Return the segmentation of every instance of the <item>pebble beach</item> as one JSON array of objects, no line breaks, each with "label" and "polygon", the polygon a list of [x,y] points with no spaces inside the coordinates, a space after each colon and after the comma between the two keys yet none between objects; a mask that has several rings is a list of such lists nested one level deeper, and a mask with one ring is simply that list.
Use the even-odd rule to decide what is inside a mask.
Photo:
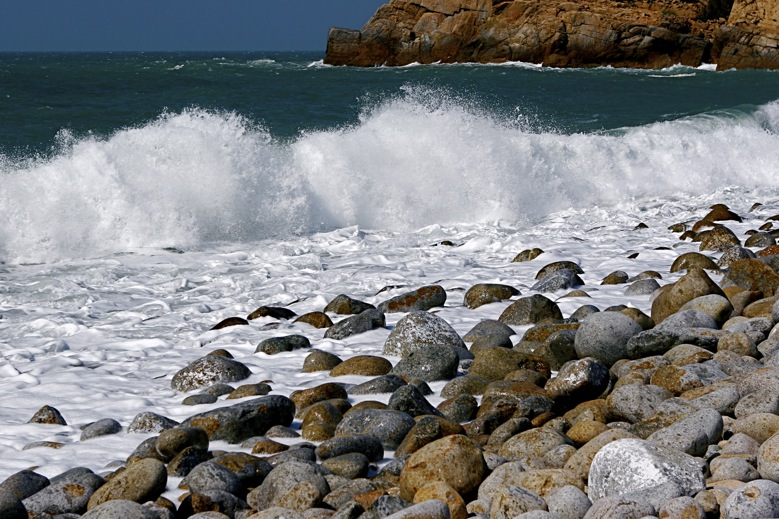
[{"label": "pebble beach", "polygon": [[148,248],[79,262],[2,266],[7,288],[1,310],[3,425],[0,431],[0,517],[417,518],[773,517],[779,515],[779,342],[778,265],[775,237],[779,207],[770,193],[730,188],[708,196],[632,201],[615,207],[560,211],[527,228],[508,225],[432,226],[405,233],[348,228],[283,241],[205,251]]}]

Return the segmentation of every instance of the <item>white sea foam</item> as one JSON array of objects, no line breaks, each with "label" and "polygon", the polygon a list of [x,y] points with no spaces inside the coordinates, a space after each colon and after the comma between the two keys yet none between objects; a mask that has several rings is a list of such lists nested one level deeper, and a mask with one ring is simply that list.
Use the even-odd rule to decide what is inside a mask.
[{"label": "white sea foam", "polygon": [[139,247],[175,246],[194,247],[213,242],[247,241],[358,225],[365,228],[405,231],[429,225],[502,220],[531,223],[557,210],[613,205],[632,199],[706,194],[728,186],[773,189],[779,186],[779,101],[748,111],[718,112],[611,132],[569,135],[498,117],[467,100],[452,98],[441,92],[409,87],[401,95],[366,108],[359,121],[351,127],[306,133],[289,142],[279,142],[260,126],[240,116],[194,109],[162,116],[143,126],[121,130],[106,139],[88,138],[63,144],[60,151],[45,159],[0,162],[0,259],[13,263],[87,257]]}]

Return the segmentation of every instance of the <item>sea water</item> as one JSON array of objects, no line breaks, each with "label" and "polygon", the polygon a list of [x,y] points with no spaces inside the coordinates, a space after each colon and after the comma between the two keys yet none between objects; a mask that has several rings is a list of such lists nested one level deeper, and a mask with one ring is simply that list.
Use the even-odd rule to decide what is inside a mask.
[{"label": "sea water", "polygon": [[[153,411],[177,420],[231,401],[191,407],[169,385],[174,372],[215,348],[225,348],[253,371],[246,383],[268,380],[280,395],[329,380],[326,373],[301,374],[305,352],[254,354],[259,340],[289,333],[305,334],[315,347],[340,355],[381,354],[383,342],[400,315],[388,314],[388,327],[341,341],[323,339],[323,330],[268,318],[217,331],[208,330],[224,317],[245,316],[260,305],[283,305],[300,314],[321,309],[342,292],[374,304],[414,287],[438,282],[448,290],[447,305],[438,312],[462,335],[482,319],[496,319],[508,301],[470,310],[462,307],[462,293],[477,282],[508,283],[528,294],[540,265],[560,258],[579,262],[590,298],[558,299],[566,317],[582,304],[628,304],[649,312],[650,296],[624,296],[624,286],[599,286],[600,280],[612,270],[663,272],[663,284],[677,278],[667,270],[677,255],[698,248],[667,230],[668,225],[700,219],[712,203],[725,202],[746,221],[728,225],[742,234],[779,212],[779,72],[673,68],[657,71],[598,69],[557,70],[527,65],[443,65],[361,69],[325,67],[319,54],[281,53],[151,54],[0,54],[0,395],[0,479],[31,466],[49,477],[80,464],[101,472],[113,461],[123,459],[147,436],[127,433],[81,442],[79,427],[102,418],[115,418],[126,428],[137,412]],[[42,404],[56,406],[69,422],[65,427],[26,424]],[[517,251],[538,246],[546,252],[533,263],[510,263]],[[63,444],[63,448],[24,448],[41,440]],[[357,376],[338,379],[346,384],[365,380]]]}]

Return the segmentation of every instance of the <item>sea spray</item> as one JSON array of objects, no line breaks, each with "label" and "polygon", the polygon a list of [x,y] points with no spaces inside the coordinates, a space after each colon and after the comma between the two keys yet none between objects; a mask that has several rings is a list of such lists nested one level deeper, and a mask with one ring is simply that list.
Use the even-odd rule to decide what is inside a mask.
[{"label": "sea spray", "polygon": [[356,225],[366,228],[406,231],[433,224],[503,220],[530,223],[561,209],[617,204],[633,198],[705,194],[727,186],[779,188],[779,101],[748,110],[716,112],[607,132],[565,134],[532,127],[457,98],[412,88],[365,108],[359,121],[351,126],[301,133],[296,139],[278,140],[260,125],[236,113],[193,109],[164,114],[147,124],[120,130],[107,138],[87,137],[64,142],[51,157],[15,162],[4,160],[0,188],[0,258],[8,262],[29,262],[93,256],[140,247],[197,247],[204,243],[249,241]]}]

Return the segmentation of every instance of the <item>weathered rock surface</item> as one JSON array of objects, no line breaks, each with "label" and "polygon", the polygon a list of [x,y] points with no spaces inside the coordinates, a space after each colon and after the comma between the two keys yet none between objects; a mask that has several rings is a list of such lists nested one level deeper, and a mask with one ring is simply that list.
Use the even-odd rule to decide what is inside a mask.
[{"label": "weathered rock surface", "polygon": [[329,32],[325,64],[367,66],[446,62],[493,62],[522,61],[560,67],[604,65],[645,68],[660,68],[679,63],[690,66],[698,66],[705,62],[717,63],[719,69],[740,68],[779,68],[779,4],[774,0],[737,0],[733,2],[676,2],[670,1],[619,3],[601,0],[581,2],[522,0],[497,1],[481,0],[391,0],[380,8],[361,30],[333,28]]},{"label": "weathered rock surface", "polygon": [[190,417],[182,423],[182,427],[195,427],[204,429],[212,441],[223,440],[229,443],[238,443],[250,437],[262,434],[275,425],[287,426],[291,424],[295,413],[295,405],[289,398],[279,395],[269,395],[231,406],[216,409]]}]

